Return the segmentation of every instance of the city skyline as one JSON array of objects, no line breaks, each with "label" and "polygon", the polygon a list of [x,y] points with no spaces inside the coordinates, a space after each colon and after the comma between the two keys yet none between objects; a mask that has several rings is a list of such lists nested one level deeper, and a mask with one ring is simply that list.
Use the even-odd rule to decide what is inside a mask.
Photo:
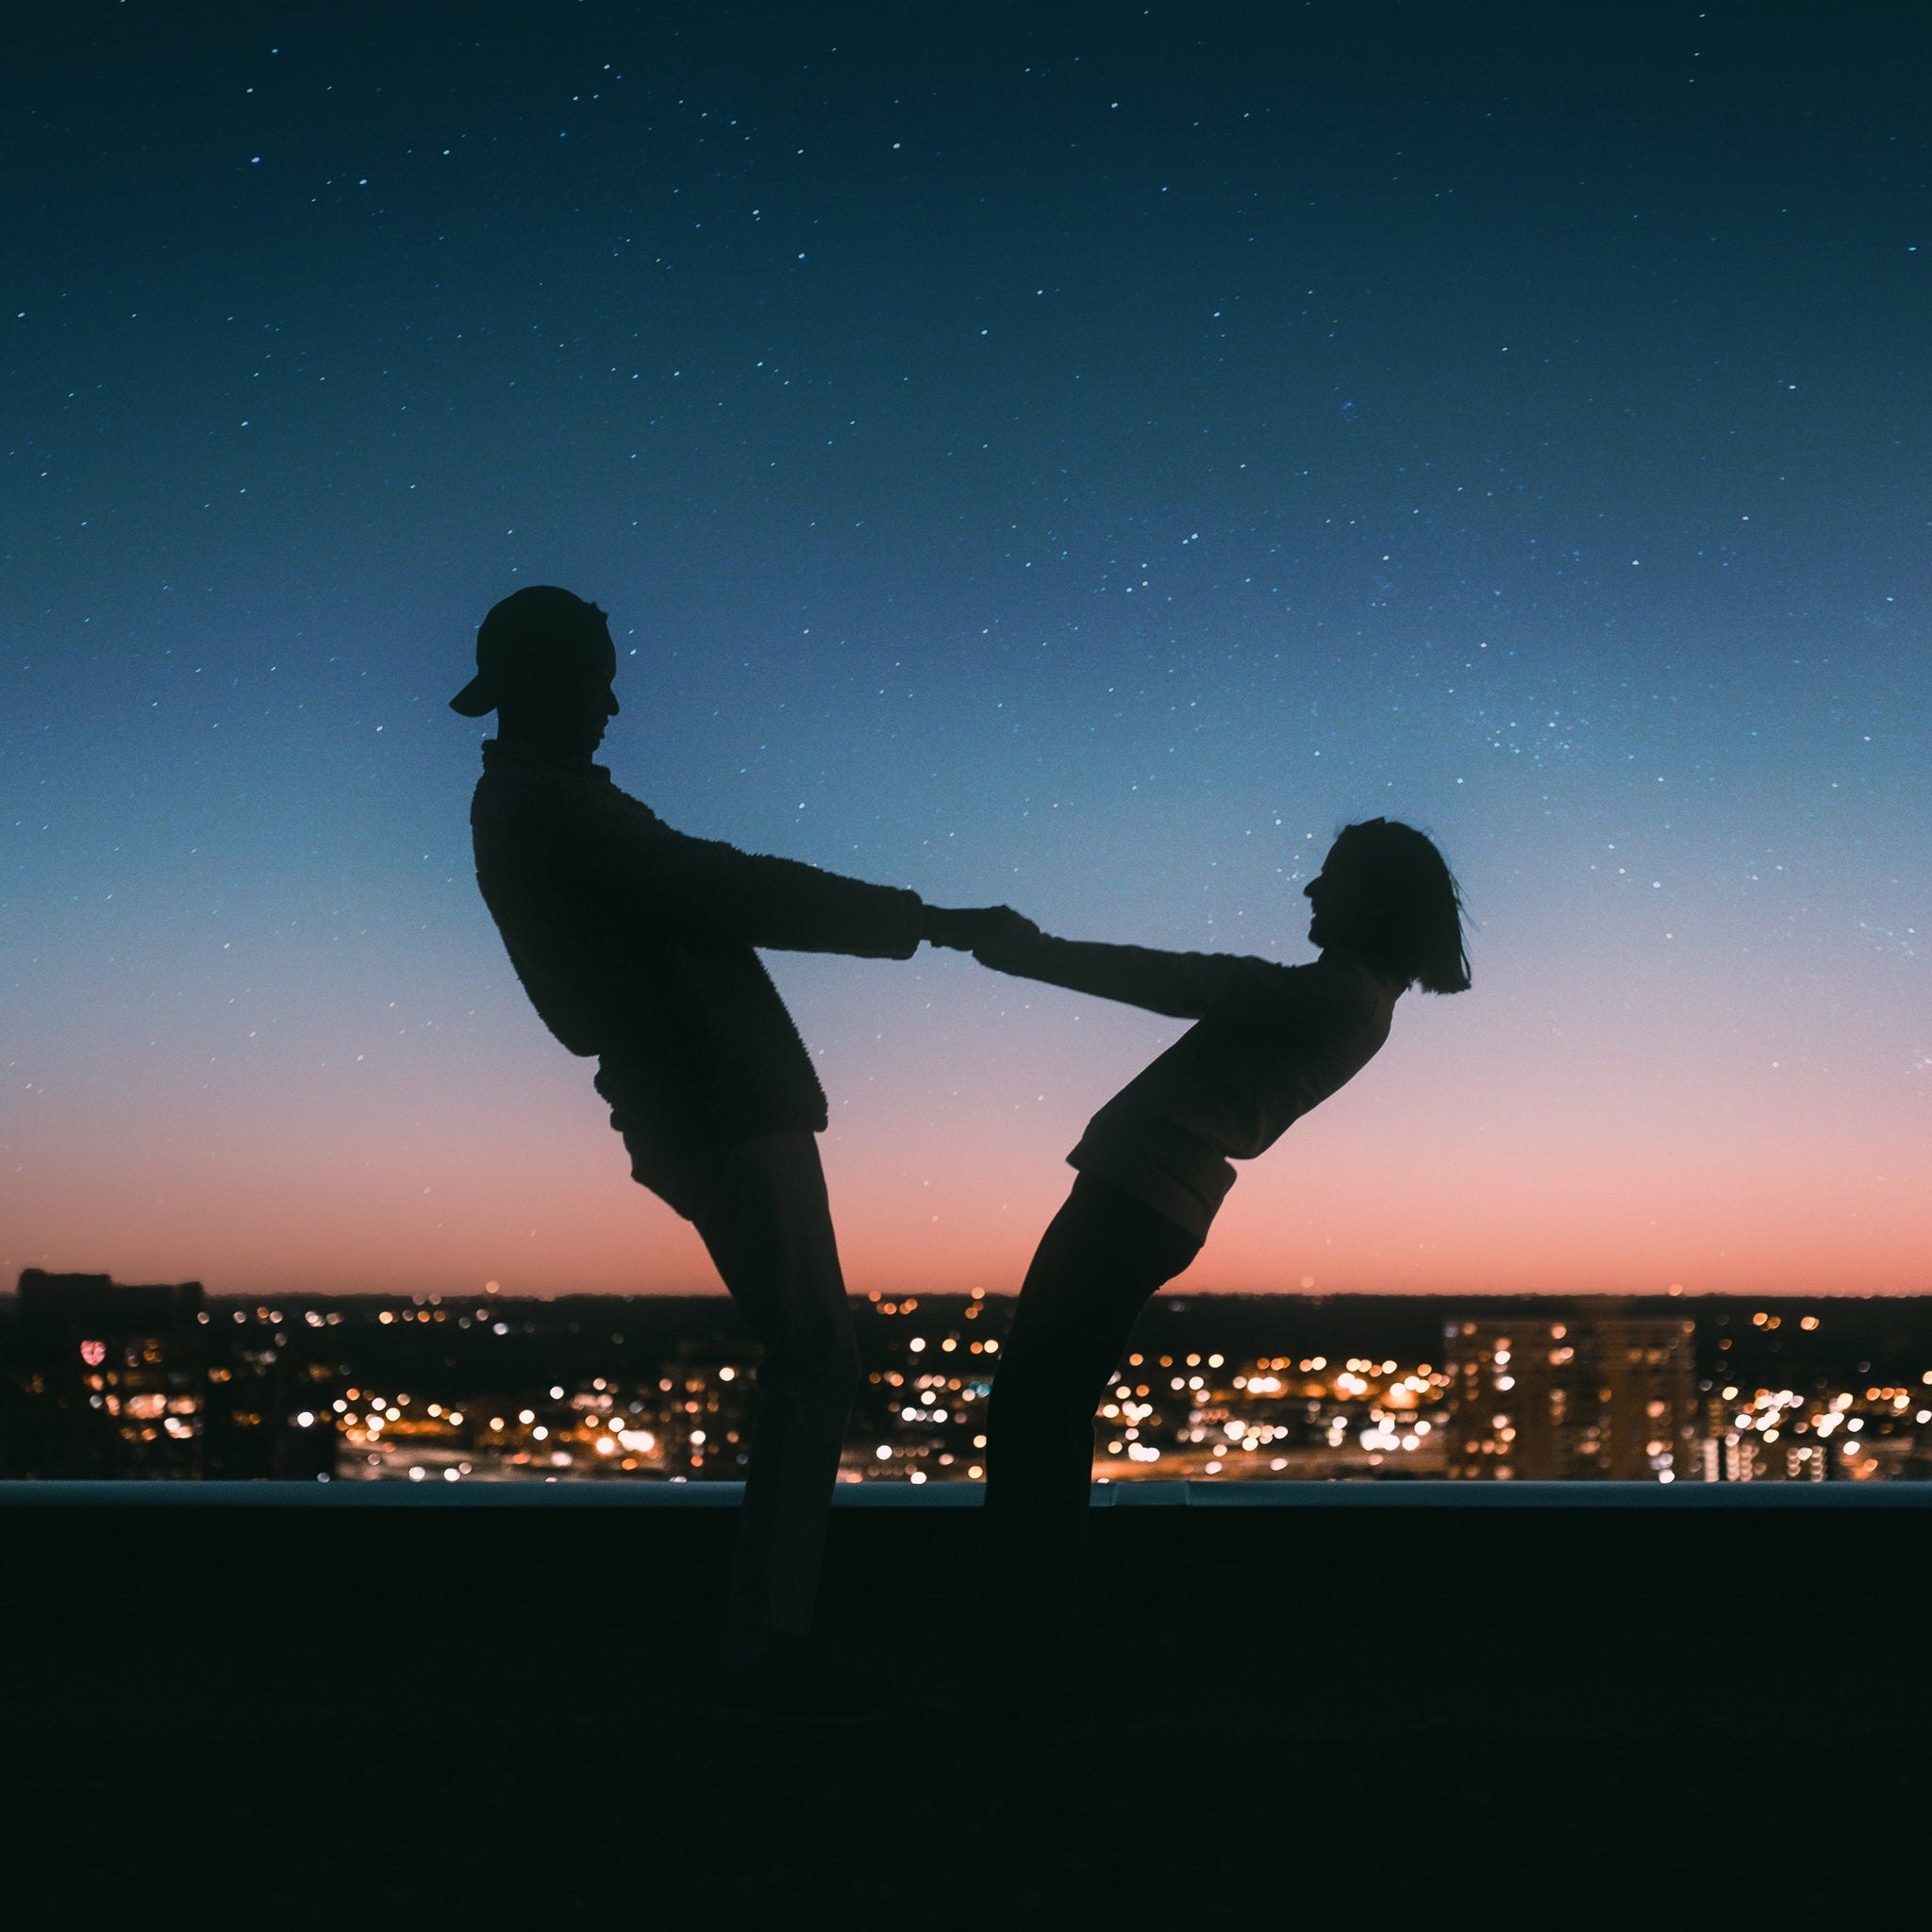
[{"label": "city skyline", "polygon": [[[673,824],[964,904],[1004,900],[1068,936],[1307,958],[1300,889],[1341,824],[1382,811],[1435,832],[1471,900],[1472,993],[1401,1001],[1384,1055],[1242,1175],[1183,1291],[1908,1293],[1932,1289],[1932,1000],[1925,964],[1932,829],[1923,316],[1932,238],[1924,121],[1888,10],[1853,8],[1769,37],[1741,13],[1532,19],[1506,8],[1309,8],[1291,18],[1092,5],[991,17],[434,7],[282,22],[211,7],[189,24],[87,1],[22,29],[0,136],[39,237],[2,317],[11,408],[0,603],[0,1281],[34,1265],[267,1293],[691,1291],[713,1281],[692,1232],[634,1185],[589,1079],[530,1016],[474,887],[465,816],[480,731],[448,713],[484,609],[522,583],[564,582],[611,611],[622,702],[605,761]],[[1064,1191],[1083,1122],[1178,1025],[924,953],[908,964],[769,955],[832,1100],[824,1157],[855,1292],[1009,1292]]]},{"label": "city skyline", "polygon": [[[1169,1297],[1152,1304],[1137,1325],[1097,1406],[1092,1481],[1367,1482],[1442,1480],[1674,1483],[1921,1482],[1932,1477],[1932,1329],[1925,1299],[1772,1305],[1727,1297]],[[734,1482],[745,1476],[758,1350],[728,1303],[703,1297],[368,1297],[208,1298],[199,1283],[145,1286],[28,1273],[0,1314],[0,1474],[17,1479],[259,1479],[395,1482]],[[874,1294],[856,1307],[862,1380],[844,1437],[839,1482],[977,1483],[986,1478],[989,1405],[1014,1310],[1009,1297]]]}]

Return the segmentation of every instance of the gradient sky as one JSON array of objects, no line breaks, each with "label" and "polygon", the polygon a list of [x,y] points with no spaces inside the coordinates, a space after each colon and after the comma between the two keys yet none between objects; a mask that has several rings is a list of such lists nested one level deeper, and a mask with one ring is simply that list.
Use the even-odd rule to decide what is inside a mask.
[{"label": "gradient sky", "polygon": [[[1069,935],[1307,958],[1300,889],[1340,824],[1379,811],[1434,831],[1470,898],[1474,991],[1404,1000],[1384,1056],[1243,1175],[1191,1282],[1225,1289],[1932,1290],[1932,658],[1927,655],[1932,147],[1900,7],[1519,8],[1331,0],[1298,8],[171,7],[71,0],[30,9],[0,84],[7,215],[0,621],[0,1279],[29,1263],[253,1290],[690,1288],[712,1279],[692,1235],[633,1184],[589,1079],[527,1010],[474,886],[465,813],[483,727],[449,713],[483,610],[522,582],[565,583],[611,611],[624,704],[604,758],[674,824],[965,904],[1005,899]],[[825,1151],[853,1288],[1010,1288],[1070,1178],[1061,1159],[1090,1112],[1180,1028],[928,953],[908,965],[769,955],[832,1094]]]}]

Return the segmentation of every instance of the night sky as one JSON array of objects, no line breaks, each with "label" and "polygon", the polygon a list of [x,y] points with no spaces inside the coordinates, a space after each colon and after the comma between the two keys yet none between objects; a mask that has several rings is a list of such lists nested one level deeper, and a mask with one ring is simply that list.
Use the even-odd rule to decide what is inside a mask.
[{"label": "night sky", "polygon": [[[261,1290],[691,1288],[713,1279],[692,1234],[634,1184],[589,1078],[529,1012],[474,886],[466,814],[482,725],[449,712],[485,608],[523,582],[564,583],[611,611],[624,707],[602,757],[671,824],[963,904],[1005,900],[1070,936],[1309,958],[1300,889],[1341,824],[1385,812],[1436,834],[1468,893],[1474,991],[1403,1001],[1382,1058],[1243,1175],[1190,1284],[1224,1289],[1932,1290],[1932,660],[1926,643],[1932,486],[1932,154],[1907,7],[1503,8],[1333,0],[1298,8],[188,7],[74,1],[25,9],[0,85],[7,238],[0,343],[0,1281],[28,1263]],[[825,1156],[853,1289],[1015,1287],[1085,1118],[1180,1027],[925,952],[910,964],[768,955],[832,1094]]]}]

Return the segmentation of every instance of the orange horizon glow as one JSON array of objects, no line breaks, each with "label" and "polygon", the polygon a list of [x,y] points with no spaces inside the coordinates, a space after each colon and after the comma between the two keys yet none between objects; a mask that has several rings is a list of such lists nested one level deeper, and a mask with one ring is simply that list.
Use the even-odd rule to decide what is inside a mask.
[{"label": "orange horizon glow", "polygon": [[[1787,1069],[1711,1030],[1694,1000],[1672,1027],[1649,1010],[1599,1018],[1594,1036],[1548,1053],[1524,1008],[1535,987],[1498,973],[1457,1000],[1405,999],[1384,1055],[1241,1174],[1204,1253],[1176,1291],[1483,1293],[1905,1294],[1931,1291],[1932,1167],[1924,1151],[1924,1084],[1902,1079],[1854,1107],[1823,1055]],[[693,1230],[634,1184],[588,1074],[529,1024],[506,1039],[473,1041],[430,1080],[420,1067],[372,1078],[351,1059],[311,1077],[303,1105],[213,1090],[189,1097],[77,1094],[42,1130],[5,1197],[4,1281],[24,1266],[110,1272],[121,1279],[202,1279],[212,1293],[473,1292],[493,1278],[507,1294],[709,1291],[719,1285]],[[1091,1108],[1180,1029],[1176,1024],[988,975],[950,959],[918,969],[868,968],[863,1011],[842,999],[841,962],[819,964],[791,991],[808,1039],[820,1039],[834,1120],[822,1143],[852,1292],[1011,1292],[1073,1176],[1062,1161]]]}]

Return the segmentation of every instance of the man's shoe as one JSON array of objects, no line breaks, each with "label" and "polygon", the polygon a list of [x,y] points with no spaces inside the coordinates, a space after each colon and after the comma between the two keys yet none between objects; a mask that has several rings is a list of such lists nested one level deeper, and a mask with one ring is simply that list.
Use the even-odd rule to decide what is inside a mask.
[{"label": "man's shoe", "polygon": [[824,1722],[858,1722],[884,1716],[893,1706],[891,1688],[884,1678],[832,1662],[808,1638],[780,1634],[758,1661],[739,1668],[713,1664],[706,1687],[707,1702],[719,1708],[746,1715]]}]

